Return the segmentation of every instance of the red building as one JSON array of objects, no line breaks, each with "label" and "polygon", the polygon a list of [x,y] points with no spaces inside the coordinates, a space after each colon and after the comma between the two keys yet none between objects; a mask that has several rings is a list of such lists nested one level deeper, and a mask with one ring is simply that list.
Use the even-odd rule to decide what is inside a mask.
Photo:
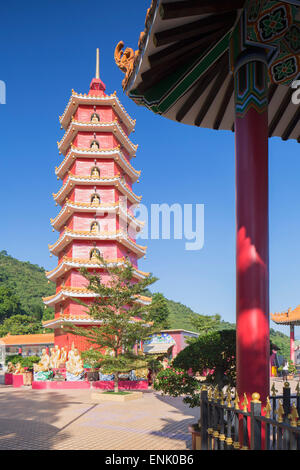
[{"label": "red building", "polygon": [[[94,271],[101,271],[97,254],[102,256],[109,263],[123,263],[127,259],[133,264],[136,278],[142,278],[148,274],[138,270],[138,259],[145,255],[146,248],[136,243],[136,233],[142,228],[142,223],[135,219],[131,205],[139,203],[141,198],[133,192],[132,186],[139,178],[140,172],[134,169],[130,162],[136,153],[137,146],[132,143],[128,136],[134,130],[135,122],[127,113],[115,93],[108,95],[105,91],[106,87],[99,76],[99,51],[97,51],[96,77],[92,80],[88,94],[80,94],[72,90],[72,94],[63,114],[60,118],[61,127],[65,130],[64,136],[58,144],[59,153],[64,156],[56,171],[57,178],[62,180],[62,185],[58,192],[53,195],[56,204],[61,206],[59,213],[51,222],[53,229],[59,232],[58,240],[49,247],[51,253],[58,257],[58,266],[47,274],[48,279],[56,283],[56,294],[43,299],[45,304],[55,308],[55,318],[44,323],[45,327],[54,329],[55,341],[56,345],[71,347],[73,341],[81,351],[91,346],[85,339],[66,332],[64,326],[70,323],[86,327],[100,322],[93,321],[87,314],[85,308],[74,301],[74,297],[88,303],[96,295],[87,290],[87,281],[79,272],[79,268],[84,267]],[[107,275],[103,272],[103,283],[107,280]],[[148,297],[140,300],[149,303]]]}]

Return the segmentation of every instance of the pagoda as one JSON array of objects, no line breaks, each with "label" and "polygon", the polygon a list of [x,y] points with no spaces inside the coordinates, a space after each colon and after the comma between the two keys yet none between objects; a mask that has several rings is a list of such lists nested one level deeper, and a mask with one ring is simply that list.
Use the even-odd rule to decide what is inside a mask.
[{"label": "pagoda", "polygon": [[[61,206],[59,213],[51,222],[52,228],[60,233],[56,243],[49,245],[50,255],[58,256],[58,263],[55,269],[46,273],[48,279],[56,283],[56,294],[43,299],[46,306],[54,307],[55,319],[43,323],[45,327],[54,329],[54,343],[60,347],[70,348],[73,343],[81,351],[91,347],[84,337],[71,335],[65,327],[71,324],[87,328],[101,323],[90,318],[85,307],[73,299],[79,299],[88,305],[96,294],[87,289],[87,281],[78,270],[83,267],[93,272],[100,273],[99,254],[108,264],[119,265],[129,261],[134,269],[134,277],[141,279],[148,275],[138,269],[138,259],[144,256],[147,248],[136,244],[136,234],[144,225],[134,217],[133,205],[139,204],[141,197],[133,193],[132,186],[138,180],[140,173],[131,164],[131,159],[135,157],[137,146],[132,143],[128,136],[134,130],[135,122],[127,113],[114,92],[111,96],[105,93],[106,87],[100,78],[99,69],[99,49],[97,49],[96,76],[92,79],[88,94],[78,94],[73,89],[70,99],[60,120],[61,127],[65,130],[64,136],[58,144],[59,154],[63,154],[63,160],[54,172],[62,182],[61,188],[53,197],[56,204]],[[102,270],[102,279],[105,283],[109,275]],[[141,302],[148,303],[149,299],[140,298]]]}]

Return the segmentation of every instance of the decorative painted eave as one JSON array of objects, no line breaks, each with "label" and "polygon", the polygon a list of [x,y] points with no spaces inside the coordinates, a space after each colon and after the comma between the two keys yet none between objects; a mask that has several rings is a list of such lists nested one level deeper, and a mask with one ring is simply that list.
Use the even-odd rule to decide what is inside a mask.
[{"label": "decorative painted eave", "polygon": [[76,231],[65,229],[63,233],[53,245],[48,245],[50,252],[55,255],[58,255],[61,250],[72,240],[80,239],[81,240],[102,241],[113,240],[117,241],[125,246],[135,252],[138,257],[146,256],[145,255],[147,248],[148,247],[139,245],[133,240],[129,238],[127,234],[120,230],[112,232],[101,232],[97,234],[85,231]]},{"label": "decorative painted eave", "polygon": [[298,305],[293,311],[290,307],[286,312],[271,314],[271,318],[276,324],[293,325],[300,325],[300,305]]},{"label": "decorative painted eave", "polygon": [[133,131],[136,121],[130,117],[116,95],[116,92],[110,95],[104,96],[96,96],[85,94],[80,94],[72,90],[72,93],[68,103],[62,116],[59,117],[60,125],[66,130],[69,125],[72,118],[76,112],[79,105],[106,106],[111,106],[125,125],[129,133]]},{"label": "decorative painted eave", "polygon": [[[63,287],[60,291],[53,295],[48,297],[43,298],[44,304],[48,306],[53,306],[59,302],[66,299],[71,297],[82,298],[90,299],[98,297],[99,295],[91,291],[86,288],[78,288],[66,287],[68,288]],[[136,297],[136,301],[144,305],[150,305],[153,300],[149,297],[139,295],[134,297]]]},{"label": "decorative painted eave", "polygon": [[81,185],[98,186],[96,185],[107,186],[115,186],[125,196],[127,196],[128,200],[134,204],[136,203],[140,203],[142,196],[137,196],[127,185],[119,174],[113,177],[104,177],[100,178],[89,176],[81,176],[75,175],[69,172],[69,175],[65,183],[57,193],[53,193],[53,198],[57,203],[62,204],[64,200],[72,189],[73,189],[75,184]]},{"label": "decorative painted eave", "polygon": [[55,173],[59,178],[63,179],[66,173],[77,158],[86,158],[101,159],[101,160],[106,158],[110,159],[114,159],[122,169],[126,172],[133,182],[137,181],[140,176],[141,171],[135,170],[126,158],[123,153],[120,149],[120,146],[112,149],[105,149],[93,150],[89,148],[84,149],[76,147],[71,144],[71,147],[67,154],[59,166],[55,169]]},{"label": "decorative painted eave", "polygon": [[[46,276],[49,280],[54,282],[55,280],[70,270],[75,268],[76,269],[84,268],[91,269],[99,269],[104,268],[104,265],[96,260],[90,259],[80,259],[72,258],[64,256],[61,262],[57,267],[50,271],[46,272]],[[119,266],[126,266],[126,258],[119,258],[117,259],[109,259],[105,260],[108,267]],[[149,276],[150,273],[147,273],[139,270],[133,266],[133,273],[135,278],[140,279],[144,279]]]},{"label": "decorative painted eave", "polygon": [[92,318],[87,315],[63,315],[53,319],[42,322],[44,328],[54,328],[52,329],[60,328],[64,326],[69,326],[74,323],[77,325],[83,326],[88,325],[99,325],[102,323],[100,320],[96,320],[90,319]]},{"label": "decorative painted eave", "polygon": [[124,146],[131,157],[135,156],[138,146],[133,144],[128,137],[119,124],[117,120],[109,122],[102,122],[98,123],[88,122],[81,122],[72,120],[61,141],[57,143],[59,151],[65,155],[71,144],[79,131],[86,132],[111,132],[118,140],[120,144]]},{"label": "decorative painted eave", "polygon": [[80,212],[85,213],[89,212],[102,214],[107,213],[115,213],[120,215],[123,219],[127,219],[128,221],[136,226],[141,228],[144,226],[145,222],[140,221],[130,214],[130,212],[117,202],[115,203],[103,203],[98,205],[90,203],[75,202],[70,200],[71,199],[66,199],[65,203],[59,213],[54,219],[50,219],[50,223],[55,230],[60,230],[62,226],[68,219],[71,216],[76,212]]},{"label": "decorative painted eave", "polygon": [[[140,35],[137,52],[127,47],[123,52],[124,44],[121,40],[115,48],[115,60],[120,69],[126,74],[122,83],[125,92],[136,104],[145,106],[152,111],[174,121],[210,129],[234,131],[234,84],[229,55],[230,43],[233,31],[244,10],[246,0],[230,0],[222,2],[218,0],[203,1],[187,0],[182,1],[166,0],[153,0],[146,16],[145,29]],[[291,101],[293,89],[285,83],[270,80],[269,91],[269,137],[278,136],[284,140],[295,139],[300,143],[300,108]],[[298,0],[287,0],[284,4],[293,8],[300,5]],[[276,62],[276,54],[272,56]],[[250,46],[258,43],[254,42]]]}]

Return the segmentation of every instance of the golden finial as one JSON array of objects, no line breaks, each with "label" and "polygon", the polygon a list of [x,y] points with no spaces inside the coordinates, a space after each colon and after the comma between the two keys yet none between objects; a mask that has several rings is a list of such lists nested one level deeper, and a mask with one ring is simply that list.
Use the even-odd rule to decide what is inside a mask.
[{"label": "golden finial", "polygon": [[203,386],[202,384],[201,391],[207,391],[207,387],[205,384]]},{"label": "golden finial", "polygon": [[239,408],[240,410],[239,405],[240,400],[238,395],[236,391],[234,402],[234,406],[236,410],[237,409],[238,410]]},{"label": "golden finial", "polygon": [[242,403],[243,411],[244,412],[248,412],[248,403],[249,403],[245,392],[244,394],[244,399]]},{"label": "golden finial", "polygon": [[272,393],[272,397],[273,395],[275,397],[277,392],[279,391],[275,388],[275,384],[273,381],[273,384],[271,388]]},{"label": "golden finial", "polygon": [[290,423],[292,427],[297,427],[297,421],[299,417],[297,409],[295,403],[293,403],[292,406],[291,412],[288,416]]},{"label": "golden finial", "polygon": [[252,403],[261,403],[260,400],[260,394],[255,392],[255,393],[252,394]]},{"label": "golden finial", "polygon": [[219,393],[218,386],[216,386],[214,390],[214,394],[213,395],[215,401],[216,399],[216,402],[219,398]]},{"label": "golden finial", "polygon": [[271,415],[271,411],[272,409],[269,397],[267,397],[266,401],[266,405],[263,409],[263,410],[265,413],[265,417],[268,419],[270,419]]},{"label": "golden finial", "polygon": [[208,389],[208,401],[212,401],[212,395],[213,391],[211,386],[209,386]]},{"label": "golden finial", "polygon": [[290,388],[290,383],[289,382],[285,382],[284,384],[284,388]]},{"label": "golden finial", "polygon": [[298,381],[296,388],[297,396],[300,396],[300,386]]},{"label": "golden finial", "polygon": [[100,69],[99,52],[99,48],[97,48],[96,51],[96,73],[95,78],[98,79],[100,78]]},{"label": "golden finial", "polygon": [[231,406],[231,398],[232,400],[231,393],[231,389],[228,385],[227,389],[226,394],[227,407],[231,408],[232,404]]},{"label": "golden finial", "polygon": [[221,389],[219,397],[220,401],[220,404],[223,405],[225,404],[225,396],[222,389]]},{"label": "golden finial", "polygon": [[275,413],[278,417],[278,422],[281,423],[283,422],[284,413],[283,404],[281,400],[279,402],[278,408],[275,412]]}]

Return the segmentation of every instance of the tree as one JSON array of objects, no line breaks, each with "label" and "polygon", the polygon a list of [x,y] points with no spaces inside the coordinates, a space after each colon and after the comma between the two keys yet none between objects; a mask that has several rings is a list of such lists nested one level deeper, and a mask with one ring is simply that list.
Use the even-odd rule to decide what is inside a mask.
[{"label": "tree", "polygon": [[173,364],[175,368],[180,368],[186,370],[191,369],[195,375],[198,371],[201,374],[207,369],[211,370],[206,380],[222,387],[227,384],[231,386],[235,386],[236,372],[236,366],[235,362],[236,350],[236,334],[235,330],[222,330],[203,335],[198,338],[191,344],[181,351],[174,360]]},{"label": "tree", "polygon": [[153,298],[153,307],[151,311],[150,317],[154,324],[160,328],[166,328],[164,329],[170,328],[169,321],[168,322],[169,313],[169,309],[167,301],[163,294],[159,293],[155,293],[152,298]]},{"label": "tree", "polygon": [[22,313],[21,305],[20,302],[19,298],[15,295],[13,291],[6,286],[4,285],[0,285],[0,323],[1,323],[6,319],[14,315]]},{"label": "tree", "polygon": [[[222,330],[213,332],[199,337],[195,341],[180,352],[173,361],[174,368],[181,368],[187,371],[191,369],[194,374],[198,373],[202,374],[208,368],[207,381],[222,388],[225,384],[234,387],[236,384],[236,330]],[[278,346],[270,341],[270,351]]]},{"label": "tree", "polygon": [[196,331],[200,333],[201,334],[207,334],[213,331],[217,330],[221,323],[221,315],[217,314],[211,316],[203,315],[198,314],[200,315],[194,316],[196,315],[190,316],[190,320],[194,327]]},{"label": "tree", "polygon": [[5,319],[2,325],[0,325],[0,336],[6,336],[8,333],[12,335],[31,334],[42,333],[43,330],[41,322],[37,321],[32,317],[28,315],[24,314],[17,314]]},{"label": "tree", "polygon": [[135,369],[146,367],[149,359],[145,356],[133,352],[134,345],[155,331],[150,319],[154,303],[147,305],[142,303],[140,298],[145,292],[146,287],[154,283],[156,279],[152,275],[142,280],[135,280],[133,269],[129,262],[122,266],[109,266],[102,257],[98,256],[99,262],[109,276],[109,282],[102,282],[102,274],[92,274],[86,269],[80,269],[81,274],[89,281],[88,289],[96,294],[95,300],[91,304],[87,304],[77,299],[73,299],[87,308],[91,318],[101,321],[101,326],[87,329],[74,326],[68,330],[74,334],[86,337],[98,355],[101,370],[105,373],[113,373],[115,378],[114,391],[118,392],[119,374]]}]

